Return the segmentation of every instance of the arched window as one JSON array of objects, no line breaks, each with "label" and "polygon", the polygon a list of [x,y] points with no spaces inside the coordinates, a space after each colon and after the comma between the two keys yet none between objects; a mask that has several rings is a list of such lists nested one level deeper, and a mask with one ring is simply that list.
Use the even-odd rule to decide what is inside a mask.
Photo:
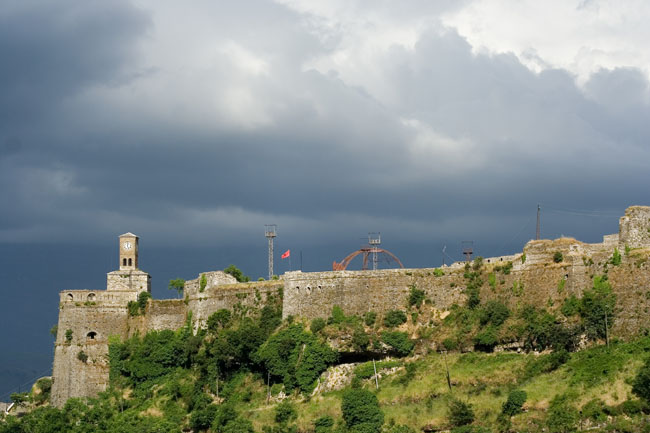
[{"label": "arched window", "polygon": [[92,302],[96,300],[96,294],[94,293],[89,293],[87,297],[87,300]]},{"label": "arched window", "polygon": [[73,295],[70,293],[68,293],[67,296],[67,300],[69,301],[73,301]]},{"label": "arched window", "polygon": [[127,259],[125,258],[123,258],[123,266],[126,266],[127,264]]},{"label": "arched window", "polygon": [[96,338],[97,334],[96,332],[92,331],[87,334],[87,339],[90,340],[94,340]]},{"label": "arched window", "polygon": [[129,258],[128,261],[128,266],[132,266],[132,258]]}]

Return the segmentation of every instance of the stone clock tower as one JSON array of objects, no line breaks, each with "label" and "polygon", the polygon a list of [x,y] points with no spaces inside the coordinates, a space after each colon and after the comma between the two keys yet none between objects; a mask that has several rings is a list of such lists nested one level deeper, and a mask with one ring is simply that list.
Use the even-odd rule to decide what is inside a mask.
[{"label": "stone clock tower", "polygon": [[119,236],[119,246],[120,270],[134,270],[138,268],[138,245],[139,237],[129,232]]},{"label": "stone clock tower", "polygon": [[139,236],[129,232],[119,236],[119,270],[111,272],[107,274],[107,290],[112,291],[131,291],[140,292],[144,291],[151,292],[151,277],[147,273],[140,270],[138,264]]}]

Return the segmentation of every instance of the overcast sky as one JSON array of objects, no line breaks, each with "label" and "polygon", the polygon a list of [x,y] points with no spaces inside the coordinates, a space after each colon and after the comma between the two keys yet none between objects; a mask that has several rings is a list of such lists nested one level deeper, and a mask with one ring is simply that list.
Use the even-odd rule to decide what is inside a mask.
[{"label": "overcast sky", "polygon": [[[650,3],[643,0],[454,1],[299,0],[215,2],[211,1],[60,1],[4,0],[0,5],[0,247],[3,279],[31,291],[30,278],[49,281],[47,303],[55,320],[58,289],[98,286],[117,262],[116,236],[128,230],[140,235],[147,268],[163,290],[170,275],[192,278],[202,271],[236,262],[254,277],[266,274],[264,224],[278,224],[278,249],[292,248],[295,269],[299,249],[309,258],[308,270],[325,270],[360,245],[366,233],[380,231],[386,248],[397,253],[407,266],[438,266],[443,243],[456,259],[461,240],[474,239],[482,256],[515,253],[534,235],[536,203],[543,205],[543,237],[570,235],[592,243],[617,230],[617,219],[629,204],[647,204],[650,127]],[[88,266],[78,270],[76,281],[44,265],[53,245],[59,257],[102,257],[91,275]],[[182,251],[184,266],[172,266],[171,251]],[[31,262],[38,248],[42,262]]]}]

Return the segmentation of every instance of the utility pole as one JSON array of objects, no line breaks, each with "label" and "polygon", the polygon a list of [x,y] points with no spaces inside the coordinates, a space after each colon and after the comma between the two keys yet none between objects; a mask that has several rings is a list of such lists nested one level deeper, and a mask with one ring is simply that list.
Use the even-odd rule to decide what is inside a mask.
[{"label": "utility pole", "polygon": [[273,252],[274,244],[273,246],[274,239],[277,235],[276,231],[277,227],[274,223],[269,225],[265,225],[265,236],[268,240],[268,280],[272,279],[274,274],[273,267],[274,263]]},{"label": "utility pole", "polygon": [[536,234],[536,238],[534,239],[539,240],[540,238],[540,211],[541,209],[539,204],[538,203],[537,210],[537,215]]},{"label": "utility pole", "polygon": [[608,318],[607,311],[605,311],[605,319],[606,337],[606,343],[608,350],[609,348],[609,340],[608,323]]}]

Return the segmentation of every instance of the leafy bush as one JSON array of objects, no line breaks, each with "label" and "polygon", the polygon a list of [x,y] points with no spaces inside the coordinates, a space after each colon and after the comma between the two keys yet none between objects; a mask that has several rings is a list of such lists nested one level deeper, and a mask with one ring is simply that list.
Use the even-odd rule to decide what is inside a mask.
[{"label": "leafy bush", "polygon": [[449,338],[445,338],[442,343],[443,347],[448,351],[456,350],[458,347],[458,343],[455,339]]},{"label": "leafy bush", "polygon": [[399,331],[389,332],[387,331],[382,333],[381,338],[384,343],[391,347],[394,352],[399,356],[406,356],[410,354],[414,347],[414,343],[410,340],[405,332],[397,332]]},{"label": "leafy bush", "polygon": [[436,277],[440,277],[444,275],[444,271],[443,270],[439,268],[435,268],[433,272],[434,276]]},{"label": "leafy bush", "polygon": [[364,321],[367,327],[368,326],[372,326],[375,324],[377,315],[374,311],[369,311],[365,313],[364,317]]},{"label": "leafy bush", "polygon": [[[476,272],[469,272],[469,266],[466,265],[466,270],[464,276],[468,281],[465,291],[465,293],[467,296],[467,306],[471,309],[475,309],[480,303],[480,289],[483,284],[483,281],[480,277],[480,273],[475,271]],[[476,265],[476,261],[473,263]],[[476,269],[476,266],[473,267]]]},{"label": "leafy bush", "polygon": [[615,266],[619,266],[621,263],[621,255],[617,247],[616,249],[615,247],[610,263]]},{"label": "leafy bush", "polygon": [[88,359],[88,355],[82,350],[83,351],[78,352],[77,359],[84,363],[86,363]]},{"label": "leafy bush", "polygon": [[312,320],[310,325],[310,329],[312,333],[316,334],[322,330],[326,325],[326,321],[322,318],[316,318]]},{"label": "leafy bush", "polygon": [[282,424],[286,424],[296,419],[298,415],[295,406],[288,400],[284,400],[276,406],[274,418],[276,423]]},{"label": "leafy bush", "polygon": [[206,406],[199,408],[193,411],[190,417],[190,424],[193,429],[198,431],[202,431],[206,430],[211,427],[214,419],[217,412],[217,405],[211,404]]},{"label": "leafy bush", "polygon": [[127,304],[127,309],[130,316],[138,316],[140,313],[140,309],[138,303],[135,301],[129,301]]},{"label": "leafy bush", "polygon": [[150,293],[146,291],[145,291],[138,293],[138,300],[137,302],[140,309],[143,313],[146,308],[148,301],[151,297]]},{"label": "leafy bush", "polygon": [[449,401],[448,410],[448,415],[449,421],[451,425],[457,427],[467,425],[473,422],[475,417],[474,412],[471,405],[460,400],[453,398]]},{"label": "leafy bush", "polygon": [[562,252],[558,251],[556,252],[555,252],[553,256],[553,260],[555,263],[559,263],[563,261],[563,256]]},{"label": "leafy bush", "polygon": [[200,278],[199,285],[199,292],[203,292],[205,289],[207,285],[207,278],[205,274],[202,274]]},{"label": "leafy bush", "polygon": [[627,400],[619,405],[621,412],[629,416],[637,415],[637,414],[641,413],[645,406],[641,401],[637,400]]},{"label": "leafy bush", "polygon": [[337,305],[333,305],[331,316],[328,319],[327,323],[330,324],[340,324],[345,323],[347,318],[346,317],[341,307]]},{"label": "leafy bush", "polygon": [[650,358],[648,358],[640,369],[635,378],[633,383],[632,392],[636,395],[642,399],[647,403],[650,403]]},{"label": "leafy bush", "polygon": [[564,350],[558,350],[548,354],[539,356],[528,361],[524,370],[524,378],[531,378],[538,375],[551,372],[557,369],[569,361],[570,357],[569,353]]},{"label": "leafy bush", "polygon": [[220,328],[225,328],[229,325],[232,318],[232,315],[230,311],[226,309],[219,309],[208,317],[207,324],[208,330],[212,332],[216,332]]},{"label": "leafy bush", "polygon": [[483,308],[479,312],[479,318],[481,325],[491,324],[497,327],[501,326],[510,316],[510,312],[507,306],[501,302],[496,300],[492,300],[487,302]]},{"label": "leafy bush", "polygon": [[502,413],[508,416],[514,416],[522,411],[522,407],[525,402],[527,398],[526,392],[522,390],[514,390],[509,393],[507,400],[502,406]]},{"label": "leafy bush", "polygon": [[352,342],[353,348],[357,351],[361,351],[365,350],[368,346],[370,342],[370,338],[360,326],[354,332],[352,338]]},{"label": "leafy bush", "polygon": [[580,411],[584,419],[589,419],[595,422],[603,422],[608,418],[604,412],[604,406],[603,402],[598,399],[592,399],[584,405]]},{"label": "leafy bush", "polygon": [[497,331],[494,326],[489,326],[480,332],[474,337],[475,349],[486,352],[491,352],[498,343]]},{"label": "leafy bush", "polygon": [[581,301],[575,295],[571,295],[571,296],[565,299],[561,308],[561,311],[564,316],[569,317],[579,313]]},{"label": "leafy bush", "polygon": [[73,332],[71,329],[67,329],[65,332],[65,342],[69,344],[72,340],[73,336]]},{"label": "leafy bush", "polygon": [[41,378],[36,382],[36,386],[40,392],[33,394],[33,399],[36,404],[40,404],[48,400],[51,392],[52,384],[52,378]]},{"label": "leafy bush", "polygon": [[402,311],[398,310],[391,310],[385,314],[383,322],[384,326],[389,328],[393,328],[398,326],[406,322],[407,318],[406,314]]},{"label": "leafy bush", "polygon": [[575,431],[575,427],[579,417],[578,412],[570,403],[569,397],[565,394],[554,397],[550,404],[548,412],[547,425],[551,433],[565,433]]},{"label": "leafy bush", "polygon": [[322,416],[314,421],[314,433],[325,433],[329,432],[334,425],[334,420],[330,415]]},{"label": "leafy bush", "polygon": [[419,307],[425,299],[425,294],[424,290],[418,289],[415,285],[409,286],[409,296],[408,300],[409,306],[414,306]]},{"label": "leafy bush", "polygon": [[231,265],[224,269],[224,273],[234,276],[238,282],[247,282],[251,280],[248,276],[244,275],[242,271],[235,266],[236,265],[231,264]]},{"label": "leafy bush", "polygon": [[384,415],[379,405],[376,395],[364,389],[348,389],[343,392],[341,407],[342,416],[348,428],[353,432],[374,433],[378,433],[384,422]]}]

